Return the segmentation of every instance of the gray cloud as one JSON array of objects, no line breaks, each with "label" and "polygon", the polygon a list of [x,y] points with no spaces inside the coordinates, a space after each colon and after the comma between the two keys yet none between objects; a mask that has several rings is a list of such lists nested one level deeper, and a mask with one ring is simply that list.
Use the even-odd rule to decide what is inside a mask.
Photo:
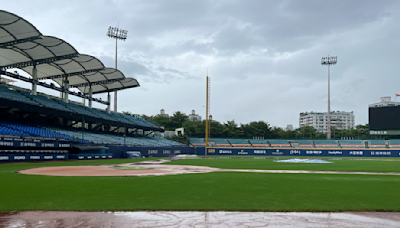
[{"label": "gray cloud", "polygon": [[[338,64],[331,69],[332,110],[355,111],[357,124],[365,124],[368,120],[367,104],[377,102],[380,96],[389,96],[399,92],[397,85],[397,52],[400,48],[397,38],[400,32],[397,28],[400,21],[399,10],[400,2],[392,0],[381,1],[355,0],[321,1],[317,0],[247,1],[236,0],[204,1],[185,1],[181,0],[157,1],[106,0],[102,1],[70,1],[66,4],[62,2],[41,0],[35,1],[8,1],[3,8],[27,19],[46,35],[58,36],[68,41],[81,52],[97,56],[109,67],[114,67],[115,41],[106,36],[107,28],[119,24],[121,28],[129,30],[128,40],[118,43],[118,67],[128,77],[133,77],[139,80],[141,87],[120,92],[119,109],[135,113],[156,114],[162,107],[171,113],[178,110],[188,113],[193,109],[202,114],[205,100],[205,78],[208,69],[211,79],[211,109],[214,118],[223,122],[232,119],[244,123],[251,121],[264,120],[281,127],[290,124],[298,125],[298,114],[304,111],[327,111],[327,67],[319,65],[321,57],[329,54],[338,56]],[[132,97],[139,98],[133,102]]]}]

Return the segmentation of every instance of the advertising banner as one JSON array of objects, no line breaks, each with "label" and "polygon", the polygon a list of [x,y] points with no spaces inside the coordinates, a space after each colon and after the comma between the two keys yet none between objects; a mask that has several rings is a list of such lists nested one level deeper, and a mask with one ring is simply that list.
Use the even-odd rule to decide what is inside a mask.
[{"label": "advertising banner", "polygon": [[67,142],[63,142],[44,140],[28,139],[24,139],[8,137],[0,137],[0,147],[36,147],[57,148],[71,148],[71,144]]},{"label": "advertising banner", "polygon": [[69,155],[69,159],[87,160],[100,159],[112,159],[113,157],[113,155],[109,153],[105,153],[107,154],[71,154]]},{"label": "advertising banner", "polygon": [[[327,156],[350,157],[400,157],[400,149],[384,149],[380,150],[374,149],[348,149],[338,148],[324,149],[314,148],[306,149],[292,148],[278,149],[250,148],[207,148],[207,155],[248,155],[255,156],[259,155],[272,156]],[[197,147],[197,155],[205,155],[205,147]]]},{"label": "advertising banner", "polygon": [[54,160],[66,160],[68,159],[68,155],[67,153],[59,154],[32,154],[34,153],[28,154],[14,154],[2,153],[4,154],[0,154],[0,162],[12,161],[16,162],[17,161],[35,161]]}]

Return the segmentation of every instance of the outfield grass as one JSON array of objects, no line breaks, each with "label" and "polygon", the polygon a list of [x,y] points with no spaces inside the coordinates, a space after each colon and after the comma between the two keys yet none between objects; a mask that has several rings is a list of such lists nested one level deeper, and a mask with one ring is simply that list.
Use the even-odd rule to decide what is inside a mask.
[{"label": "outfield grass", "polygon": [[[272,159],[186,159],[184,160],[178,160],[170,162],[167,164],[182,165],[190,165],[205,166],[228,169],[253,169],[276,170],[309,170],[332,171],[338,171],[383,172],[400,172],[400,161],[390,161],[368,160],[331,160],[332,163],[315,164],[301,163],[280,163],[276,162]],[[289,158],[281,158],[284,159],[291,159]]]},{"label": "outfield grass", "polygon": [[[400,211],[400,199],[398,191],[400,187],[400,176],[372,175],[289,174],[237,173],[216,173],[176,175],[145,177],[67,177],[28,175],[14,173],[18,170],[42,166],[118,164],[139,161],[123,159],[121,160],[110,160],[40,163],[0,164],[0,196],[0,210],[4,211],[25,210],[87,210],[91,211],[110,210],[217,210],[282,211]],[[204,160],[209,163],[215,160]],[[189,162],[199,160],[183,160]],[[239,168],[240,164],[236,164],[235,168]],[[243,162],[248,160],[237,159]]]}]

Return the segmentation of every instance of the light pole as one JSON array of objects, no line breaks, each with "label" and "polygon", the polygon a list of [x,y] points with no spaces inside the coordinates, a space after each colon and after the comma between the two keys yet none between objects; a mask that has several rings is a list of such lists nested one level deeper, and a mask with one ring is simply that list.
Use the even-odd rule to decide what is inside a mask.
[{"label": "light pole", "polygon": [[[108,32],[107,31],[107,36],[116,40],[115,60],[115,69],[117,69],[117,41],[119,40],[123,40],[124,42],[127,38],[127,35],[128,31],[126,30],[119,29],[117,25],[117,27],[111,27],[110,25]],[[117,112],[117,91],[115,91],[114,94],[114,112]]]},{"label": "light pole", "polygon": [[331,138],[331,127],[330,110],[330,65],[335,65],[337,62],[337,56],[329,57],[329,54],[328,57],[322,57],[321,62],[322,65],[328,65],[328,113],[327,130],[327,139],[330,140]]}]

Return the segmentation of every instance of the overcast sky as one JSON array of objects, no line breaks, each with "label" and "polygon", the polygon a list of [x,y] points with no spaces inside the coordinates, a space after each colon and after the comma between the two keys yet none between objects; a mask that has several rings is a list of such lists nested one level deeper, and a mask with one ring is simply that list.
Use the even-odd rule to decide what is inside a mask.
[{"label": "overcast sky", "polygon": [[[238,123],[263,120],[274,126],[285,127],[288,123],[298,127],[299,113],[307,111],[327,112],[327,66],[320,66],[321,57],[329,55],[338,56],[338,64],[331,67],[331,110],[354,111],[357,125],[368,123],[368,104],[375,103],[383,96],[393,96],[400,91],[398,84],[400,38],[400,1],[337,0],[333,1],[281,0],[239,1],[235,0],[217,1],[194,0],[190,1],[161,0],[127,1],[96,0],[92,1],[30,1],[2,1],[2,9],[16,14],[31,22],[44,35],[56,36],[69,42],[81,53],[97,56],[108,67],[114,67],[115,41],[106,36],[107,28],[119,24],[120,28],[128,30],[128,40],[118,43],[118,68],[128,77],[134,77],[140,82],[140,87],[118,92],[118,111],[128,111],[139,114],[155,115],[163,108],[169,115],[178,110],[188,114],[194,109],[204,118],[205,114],[205,95],[207,69],[211,80],[211,113],[214,119],[223,122],[234,119]],[[38,87],[39,91],[55,93]],[[96,103],[95,107],[104,108],[104,106]],[[80,97],[71,99],[81,101]],[[105,95],[98,96],[106,99]]]}]

